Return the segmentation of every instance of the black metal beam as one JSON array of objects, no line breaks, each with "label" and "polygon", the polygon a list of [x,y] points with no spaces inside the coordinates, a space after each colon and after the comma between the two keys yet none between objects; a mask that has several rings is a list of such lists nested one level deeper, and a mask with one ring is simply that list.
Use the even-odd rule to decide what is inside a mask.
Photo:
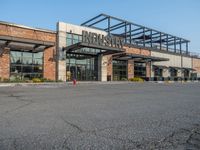
[{"label": "black metal beam", "polygon": [[108,33],[110,36],[110,17],[108,17]]},{"label": "black metal beam", "polygon": [[116,30],[125,26],[125,24],[122,25],[111,29],[109,30],[111,31]]},{"label": "black metal beam", "polygon": [[186,42],[186,54],[188,54],[188,42]]},{"label": "black metal beam", "polygon": [[[110,26],[110,29],[117,27],[120,25],[124,24],[124,22],[122,22],[117,24],[116,24],[112,26]],[[105,28],[107,29],[103,29],[106,31],[108,31],[108,28]]]},{"label": "black metal beam", "polygon": [[180,41],[182,42],[178,41],[180,42],[174,42],[176,43],[172,42],[168,44],[170,46],[176,44],[176,45],[181,44],[187,43],[187,41]]},{"label": "black metal beam", "polygon": [[[131,24],[129,24],[129,34],[131,35]],[[129,42],[131,45],[132,42],[131,37],[130,35],[129,37]]]},{"label": "black metal beam", "polygon": [[125,30],[124,28],[125,32],[125,43],[127,43],[127,23],[125,21]]},{"label": "black metal beam", "polygon": [[101,14],[97,16],[96,16],[89,20],[81,24],[81,26],[85,25],[90,22],[100,17],[101,16],[103,15]]},{"label": "black metal beam", "polygon": [[[135,32],[136,31],[144,29],[142,28],[139,28],[129,31],[129,33]],[[124,34],[126,33],[121,33]],[[132,24],[131,23],[131,25],[132,25]]]},{"label": "black metal beam", "polygon": [[90,27],[94,25],[107,19],[107,17],[104,18],[93,23],[89,25],[86,26]]}]

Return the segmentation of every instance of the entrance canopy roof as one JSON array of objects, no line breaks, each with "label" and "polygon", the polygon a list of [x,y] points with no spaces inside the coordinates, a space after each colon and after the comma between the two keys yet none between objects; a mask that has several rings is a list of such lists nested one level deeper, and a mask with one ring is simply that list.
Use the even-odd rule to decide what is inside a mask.
[{"label": "entrance canopy roof", "polygon": [[165,61],[169,61],[169,59],[165,58],[156,57],[150,56],[141,55],[137,54],[121,53],[119,54],[117,54],[113,56],[113,59],[128,60],[133,59],[137,61],[137,60],[139,61],[154,62]]},{"label": "entrance canopy roof", "polygon": [[177,70],[182,70],[195,71],[195,69],[191,68],[184,67],[180,67],[170,66],[169,68]]},{"label": "entrance canopy roof", "polygon": [[16,37],[10,36],[0,36],[0,47],[2,48],[6,47],[14,49],[21,50],[36,52],[42,51],[47,48],[52,47],[56,44],[53,42],[49,42],[37,40],[28,39]]},{"label": "entrance canopy roof", "polygon": [[153,65],[154,68],[165,69],[169,68],[167,66],[157,65]]},{"label": "entrance canopy roof", "polygon": [[155,49],[164,50],[177,53],[184,54],[188,54],[188,44],[190,41],[186,39],[169,34],[147,27],[133,23],[133,22],[128,21],[105,14],[101,14],[81,24],[83,26],[102,30],[108,32],[108,34],[110,34],[124,38],[125,44],[129,44],[144,47]]},{"label": "entrance canopy roof", "polygon": [[64,51],[68,52],[66,53],[78,54],[85,55],[89,55],[93,56],[100,55],[100,54],[105,55],[121,52],[123,52],[123,50],[118,48],[103,46],[101,46],[93,44],[83,42],[79,42],[79,43],[74,44],[67,47],[64,47],[63,50]]}]

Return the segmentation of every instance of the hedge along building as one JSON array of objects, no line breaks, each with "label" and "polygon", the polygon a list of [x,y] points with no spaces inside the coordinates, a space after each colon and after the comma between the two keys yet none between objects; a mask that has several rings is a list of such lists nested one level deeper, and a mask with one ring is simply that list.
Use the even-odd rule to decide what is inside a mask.
[{"label": "hedge along building", "polygon": [[101,81],[116,80],[122,80],[136,77],[140,77],[149,80],[155,77],[159,80],[162,80],[170,78],[173,80],[194,78],[200,77],[200,60],[199,56],[188,51],[188,40],[145,27],[137,24],[104,14],[101,14],[87,21],[79,26],[61,22],[58,22],[57,26],[58,38],[59,61],[58,66],[58,78],[65,81],[74,78],[78,80],[97,80]]},{"label": "hedge along building", "polygon": [[4,22],[0,22],[0,79],[23,80],[35,78],[47,78],[52,80],[56,80],[56,58],[55,60],[56,52],[56,32],[48,30],[33,28],[21,25],[10,23]]}]

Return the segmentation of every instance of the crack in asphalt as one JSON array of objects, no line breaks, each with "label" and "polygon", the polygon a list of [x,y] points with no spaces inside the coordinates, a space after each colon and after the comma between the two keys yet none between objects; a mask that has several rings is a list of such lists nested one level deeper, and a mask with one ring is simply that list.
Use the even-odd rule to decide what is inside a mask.
[{"label": "crack in asphalt", "polygon": [[62,117],[60,117],[65,123],[76,129],[80,132],[85,132],[82,128],[77,125],[66,120]]},{"label": "crack in asphalt", "polygon": [[8,94],[7,97],[15,98],[17,100],[22,102],[26,102],[26,104],[23,104],[15,108],[8,110],[1,114],[2,115],[3,115],[16,111],[20,109],[28,106],[32,104],[33,102],[34,104],[33,100],[23,99],[22,97],[24,96],[20,95]]},{"label": "crack in asphalt", "polygon": [[[62,116],[61,119],[66,123],[74,128],[80,132],[77,134],[83,133],[87,133],[92,134],[98,137],[102,137],[108,139],[120,141],[123,145],[124,149],[129,149],[131,144],[131,148],[136,149],[146,150],[147,149],[153,150],[156,149],[174,149],[178,147],[179,146],[184,146],[184,149],[188,150],[190,149],[195,150],[199,150],[200,148],[200,125],[195,124],[192,128],[186,129],[182,128],[178,130],[173,132],[167,136],[162,139],[158,140],[149,140],[149,141],[144,139],[140,141],[135,141],[131,139],[125,139],[117,137],[102,135],[100,135],[96,132],[98,132],[109,129],[119,129],[124,127],[126,126],[114,127],[108,127],[100,129],[90,130],[83,130],[82,128],[75,124],[65,120]],[[71,149],[69,148],[71,147],[67,146],[68,142],[69,141],[71,136],[68,136],[64,141],[62,145],[62,147],[67,147],[67,149]],[[129,148],[127,148],[127,144],[129,144]]]}]

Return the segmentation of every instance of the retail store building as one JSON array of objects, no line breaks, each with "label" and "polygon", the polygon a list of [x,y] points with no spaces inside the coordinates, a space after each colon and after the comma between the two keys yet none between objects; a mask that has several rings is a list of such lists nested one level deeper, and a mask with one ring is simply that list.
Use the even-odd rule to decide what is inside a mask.
[{"label": "retail store building", "polygon": [[131,78],[138,77],[148,80],[197,80],[200,76],[200,58],[198,54],[191,53],[189,50],[189,41],[185,39],[162,32],[146,27],[121,19],[104,14],[101,14],[80,25],[75,25],[62,22],[57,22],[57,31],[53,31],[23,26],[4,22],[0,22],[0,78],[11,79],[11,80],[17,78],[23,79],[44,78],[55,80],[69,81],[75,79],[79,81],[111,81],[126,80]]}]

